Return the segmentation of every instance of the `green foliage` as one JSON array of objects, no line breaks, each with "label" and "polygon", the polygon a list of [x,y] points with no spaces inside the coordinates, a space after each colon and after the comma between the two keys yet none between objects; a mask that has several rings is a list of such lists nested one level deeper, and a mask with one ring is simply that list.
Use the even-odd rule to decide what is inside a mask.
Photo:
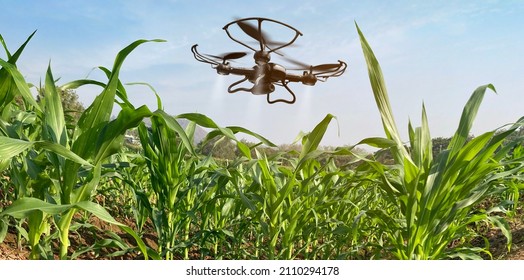
[{"label": "green foliage", "polygon": [[[85,109],[81,102],[77,99],[79,98],[75,91],[71,89],[56,89],[60,96],[60,100],[64,113],[65,118],[67,122],[66,123],[71,125],[67,128],[74,128],[74,125],[76,125],[80,117]],[[36,100],[39,105],[45,95],[45,88],[39,88]]]},{"label": "green foliage", "polygon": [[[463,112],[456,132],[446,149],[434,157],[424,105],[422,109],[422,127],[414,128],[409,124],[409,143],[411,147],[409,153],[401,141],[393,117],[380,67],[368,43],[357,26],[367,64],[372,87],[381,116],[387,138],[395,142],[394,146],[387,148],[392,152],[395,162],[390,166],[371,160],[366,161],[381,178],[380,186],[386,193],[386,198],[399,204],[400,219],[394,221],[379,209],[375,214],[382,222],[387,231],[389,241],[394,247],[393,252],[396,257],[402,259],[436,259],[456,257],[465,258],[480,258],[477,253],[485,250],[463,246],[450,247],[451,242],[468,235],[467,226],[478,221],[486,221],[501,229],[508,241],[508,246],[512,243],[508,225],[498,217],[488,215],[489,211],[476,212],[474,207],[496,191],[495,185],[502,178],[520,171],[522,166],[511,168],[503,160],[506,150],[500,149],[503,141],[522,124],[516,124],[505,132],[495,135],[495,131],[487,132],[467,142],[473,122],[484,95],[487,89],[495,90],[492,85],[481,86],[474,91]],[[506,167],[506,172],[499,172]]]},{"label": "green foliage", "polygon": [[[145,106],[135,108],[128,98],[125,85],[118,79],[125,58],[141,44],[163,40],[137,40],[117,53],[113,68],[98,67],[108,77],[106,82],[83,79],[57,86],[50,67],[36,100],[31,94],[30,87],[16,67],[16,62],[33,34],[13,55],[0,35],[0,40],[7,54],[7,60],[0,60],[0,238],[1,243],[12,226],[18,233],[19,246],[24,242],[31,250],[30,258],[77,258],[88,251],[99,255],[105,249],[113,250],[104,257],[114,257],[133,252],[146,259],[206,258],[221,259],[418,259],[480,258],[480,253],[489,254],[487,243],[482,249],[468,244],[476,233],[471,229],[480,224],[489,224],[501,230],[511,246],[511,232],[503,215],[514,215],[524,183],[523,118],[512,125],[471,137],[470,131],[485,92],[495,88],[491,85],[482,86],[475,90],[465,107],[453,138],[431,138],[424,104],[419,128],[408,124],[408,143],[403,142],[394,120],[383,76],[378,62],[363,34],[357,26],[375,99],[386,137],[365,138],[355,145],[335,148],[320,146],[325,133],[335,117],[329,113],[308,133],[302,133],[296,144],[277,147],[270,140],[245,128],[235,126],[221,127],[206,115],[194,113],[172,116],[163,111],[160,97],[151,86],[146,84],[156,97],[158,109],[153,111]],[[84,85],[98,85],[102,91],[85,110],[77,101],[75,89]],[[96,238],[93,244],[71,248],[70,235],[92,232]],[[104,223],[118,226],[132,241],[113,232],[99,230],[89,219],[89,215]],[[140,145],[124,146],[125,135],[133,130],[140,139]],[[197,125],[210,131],[200,144],[194,143]],[[368,145],[381,150],[373,155],[363,153],[359,145]],[[238,134],[247,134],[255,143],[239,140]],[[115,103],[121,108],[117,118],[111,118]],[[134,223],[121,222],[130,217]],[[179,124],[182,120],[189,123],[184,127]],[[491,207],[479,207],[488,201]],[[143,242],[146,236],[154,242]]]}]

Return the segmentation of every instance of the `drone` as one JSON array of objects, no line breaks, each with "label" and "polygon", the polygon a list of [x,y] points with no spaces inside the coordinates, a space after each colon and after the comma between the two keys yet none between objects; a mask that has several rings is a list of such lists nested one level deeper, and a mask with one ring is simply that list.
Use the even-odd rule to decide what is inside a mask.
[{"label": "drone", "polygon": [[[235,20],[222,27],[230,39],[254,52],[255,65],[249,68],[231,66],[232,60],[239,59],[247,55],[247,52],[231,52],[219,55],[200,54],[197,49],[198,44],[193,45],[191,50],[196,60],[208,64],[221,75],[227,75],[232,74],[244,77],[228,86],[228,93],[234,93],[242,91],[251,93],[255,95],[266,95],[268,104],[280,102],[292,104],[297,100],[295,94],[288,85],[291,81],[314,87],[317,81],[325,82],[329,77],[337,77],[343,74],[347,67],[346,63],[340,60],[336,63],[315,65],[309,65],[285,56],[280,50],[293,44],[302,33],[290,25],[268,18],[251,17]],[[291,39],[283,42],[272,41],[262,29],[269,24],[275,25],[289,29]],[[286,89],[292,97],[288,99],[271,99],[269,95],[275,91],[277,85]],[[245,40],[240,40],[238,36],[233,36],[229,29],[236,26],[249,37],[256,40],[251,44]],[[287,68],[279,64],[271,62],[271,54],[278,55],[295,66]],[[250,83],[251,87],[244,87],[240,85],[246,81]],[[297,74],[296,71],[303,71]]]}]

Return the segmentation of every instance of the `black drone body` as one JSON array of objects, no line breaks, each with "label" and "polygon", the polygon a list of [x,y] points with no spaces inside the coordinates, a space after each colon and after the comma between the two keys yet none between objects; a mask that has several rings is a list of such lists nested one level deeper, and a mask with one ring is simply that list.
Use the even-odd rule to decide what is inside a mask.
[{"label": "black drone body", "polygon": [[[216,70],[218,74],[225,75],[233,74],[245,77],[231,84],[228,88],[228,93],[233,93],[241,91],[249,92],[256,95],[266,95],[268,103],[272,104],[278,102],[283,102],[291,104],[295,102],[296,98],[295,93],[287,86],[291,82],[299,82],[305,85],[313,86],[318,81],[324,82],[330,77],[336,77],[342,75],[346,69],[347,64],[340,60],[335,64],[308,65],[292,59],[284,57],[278,50],[293,44],[302,33],[296,29],[284,23],[272,19],[252,17],[252,18],[239,19],[229,23],[223,27],[229,38],[254,52],[255,66],[249,68],[235,67],[230,64],[230,60],[238,59],[243,57],[248,54],[245,52],[234,52],[223,54],[218,56],[200,54],[197,50],[197,44],[193,45],[191,50],[196,60],[209,64]],[[271,41],[267,35],[262,30],[265,24],[276,24],[290,30],[292,35],[290,40],[286,42],[277,42]],[[234,25],[238,26],[247,36],[256,40],[256,47],[238,39],[238,37],[233,36],[229,29]],[[276,86],[282,86],[291,94],[291,100],[282,99],[270,100],[270,94],[275,91]],[[287,68],[279,64],[271,62],[271,54],[276,54],[298,67],[293,68]],[[240,84],[247,81],[253,85],[250,88],[240,87]],[[300,73],[293,73],[293,71],[303,71]]]}]

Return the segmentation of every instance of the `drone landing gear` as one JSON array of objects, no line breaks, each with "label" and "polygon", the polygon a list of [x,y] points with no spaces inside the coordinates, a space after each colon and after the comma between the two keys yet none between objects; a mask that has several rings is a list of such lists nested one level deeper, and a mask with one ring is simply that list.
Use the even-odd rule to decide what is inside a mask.
[{"label": "drone landing gear", "polygon": [[296,97],[292,90],[287,86],[287,83],[282,82],[282,86],[284,86],[290,94],[292,97],[292,99],[291,100],[279,99],[274,100],[270,100],[269,95],[268,93],[267,96],[267,101],[269,104],[273,104],[279,102],[283,102],[288,104],[292,104],[295,103],[296,99]]},{"label": "drone landing gear", "polygon": [[281,84],[290,94],[293,97],[289,100],[284,99],[280,99],[270,100],[270,94],[274,92],[275,87],[272,83],[260,82],[260,81],[250,88],[241,87],[233,88],[236,86],[248,80],[248,76],[244,78],[231,84],[228,88],[228,93],[235,93],[240,91],[249,92],[255,95],[267,95],[267,102],[270,104],[281,102],[289,104],[295,103],[296,97],[293,91],[287,86],[288,82],[281,81]]}]

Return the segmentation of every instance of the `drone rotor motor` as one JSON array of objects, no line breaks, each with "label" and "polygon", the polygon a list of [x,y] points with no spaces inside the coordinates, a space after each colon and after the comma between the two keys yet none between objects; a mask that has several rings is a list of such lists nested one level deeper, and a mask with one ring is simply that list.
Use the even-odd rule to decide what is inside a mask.
[{"label": "drone rotor motor", "polygon": [[221,63],[216,66],[217,73],[221,75],[229,75],[230,72],[232,68],[229,64],[225,63]]},{"label": "drone rotor motor", "polygon": [[257,51],[256,53],[255,51],[254,57],[255,63],[259,65],[268,63],[270,61],[271,57],[269,52],[265,51]]},{"label": "drone rotor motor", "polygon": [[317,78],[313,73],[306,71],[304,71],[303,75],[302,84],[310,86],[314,86],[316,83],[318,79]]}]

